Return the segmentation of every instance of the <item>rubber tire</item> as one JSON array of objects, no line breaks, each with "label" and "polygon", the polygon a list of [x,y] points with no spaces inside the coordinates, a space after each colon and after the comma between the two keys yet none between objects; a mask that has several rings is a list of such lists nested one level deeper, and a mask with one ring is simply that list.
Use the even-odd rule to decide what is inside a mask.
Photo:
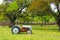
[{"label": "rubber tire", "polygon": [[[32,32],[33,31],[29,30],[28,29],[27,34],[32,34]],[[31,33],[28,33],[29,32]]]},{"label": "rubber tire", "polygon": [[[19,34],[20,32],[20,28],[17,26],[13,26],[11,30],[12,34]],[[13,31],[15,28],[19,30],[17,31],[19,32],[15,33]]]}]

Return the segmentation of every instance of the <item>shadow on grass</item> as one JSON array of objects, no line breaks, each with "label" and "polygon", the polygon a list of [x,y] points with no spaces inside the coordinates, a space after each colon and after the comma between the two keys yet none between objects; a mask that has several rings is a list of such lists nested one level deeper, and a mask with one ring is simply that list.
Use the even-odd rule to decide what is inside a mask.
[{"label": "shadow on grass", "polygon": [[[25,32],[20,32],[19,34],[23,35],[21,34],[28,34]],[[34,34],[33,32],[32,34]]]}]

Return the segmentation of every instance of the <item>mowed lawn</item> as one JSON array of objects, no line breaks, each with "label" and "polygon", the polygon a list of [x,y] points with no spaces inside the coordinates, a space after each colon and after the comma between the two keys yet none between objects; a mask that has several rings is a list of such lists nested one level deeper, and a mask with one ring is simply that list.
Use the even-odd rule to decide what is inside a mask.
[{"label": "mowed lawn", "polygon": [[56,26],[46,26],[42,27],[39,25],[32,25],[32,32],[34,33],[30,34],[26,34],[24,31],[24,33],[16,34],[12,34],[11,32],[11,28],[5,27],[0,26],[0,40],[60,40],[60,32],[58,31],[58,27]]}]

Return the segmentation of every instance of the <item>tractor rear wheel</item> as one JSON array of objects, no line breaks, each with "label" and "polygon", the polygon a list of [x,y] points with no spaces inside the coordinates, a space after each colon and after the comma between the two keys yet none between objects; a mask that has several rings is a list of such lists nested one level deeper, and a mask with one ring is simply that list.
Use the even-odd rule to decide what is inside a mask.
[{"label": "tractor rear wheel", "polygon": [[19,34],[20,32],[20,28],[17,26],[13,26],[11,30],[12,34]]}]

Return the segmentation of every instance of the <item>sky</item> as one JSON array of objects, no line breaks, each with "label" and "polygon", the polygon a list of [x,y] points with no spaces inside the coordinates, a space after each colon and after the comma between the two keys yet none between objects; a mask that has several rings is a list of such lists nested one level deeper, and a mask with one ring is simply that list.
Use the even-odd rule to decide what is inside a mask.
[{"label": "sky", "polygon": [[50,5],[53,12],[57,12],[57,8],[55,4],[53,3],[50,4]]},{"label": "sky", "polygon": [[0,0],[0,4],[4,3],[3,2],[3,0]]}]

